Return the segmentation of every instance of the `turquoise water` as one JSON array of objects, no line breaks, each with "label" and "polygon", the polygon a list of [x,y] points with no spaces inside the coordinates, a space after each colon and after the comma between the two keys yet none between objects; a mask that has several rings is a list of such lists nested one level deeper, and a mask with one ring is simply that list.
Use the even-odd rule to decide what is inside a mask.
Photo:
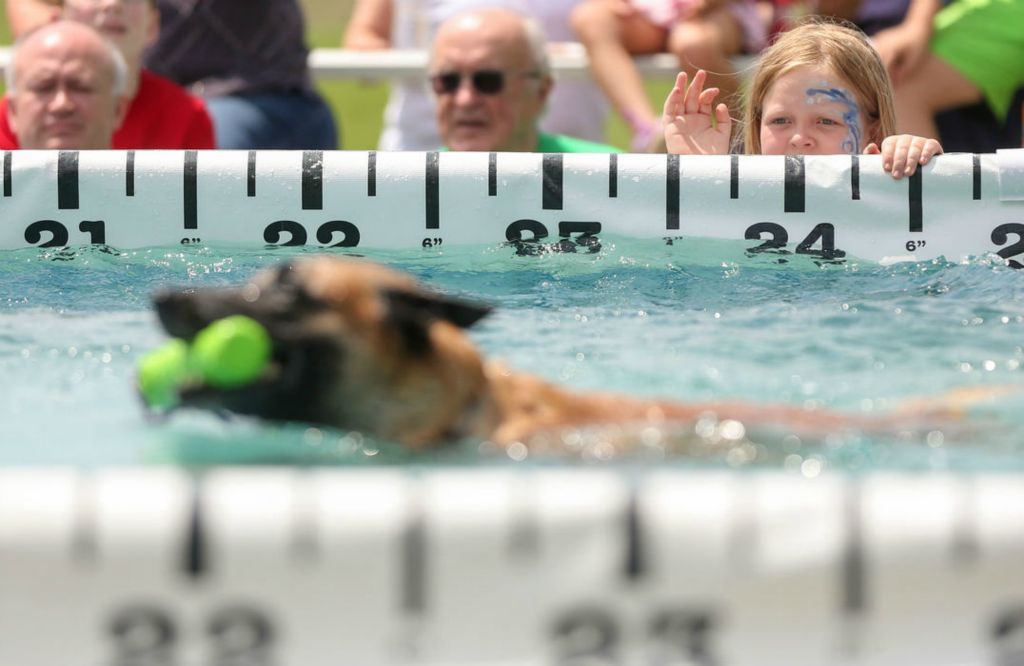
[{"label": "turquoise water", "polygon": [[[881,266],[854,261],[823,262],[807,256],[745,255],[745,245],[722,241],[676,243],[605,239],[600,252],[517,257],[509,247],[478,247],[366,255],[412,272],[439,289],[488,300],[498,311],[471,331],[479,346],[512,366],[579,389],[600,389],[683,400],[738,399],[810,405],[859,413],[882,413],[910,399],[976,385],[1024,387],[1024,274],[1005,267],[997,257],[980,257],[965,263],[938,261]],[[508,458],[470,441],[424,455],[410,455],[390,443],[299,424],[280,426],[181,411],[164,420],[148,419],[133,390],[133,371],[139,356],[165,340],[149,307],[149,295],[157,287],[235,284],[265,265],[297,255],[292,250],[238,250],[176,247],[123,252],[96,249],[0,251],[0,464],[77,464],[293,462],[299,464],[371,465],[401,463],[511,464]],[[768,434],[700,447],[659,447],[621,458],[618,463],[721,467],[783,468],[811,476],[825,470],[930,469],[1024,469],[1024,391],[974,407],[962,431],[898,434],[883,438],[835,437],[809,442]],[[592,452],[557,459],[558,463],[593,464],[605,456]]]}]

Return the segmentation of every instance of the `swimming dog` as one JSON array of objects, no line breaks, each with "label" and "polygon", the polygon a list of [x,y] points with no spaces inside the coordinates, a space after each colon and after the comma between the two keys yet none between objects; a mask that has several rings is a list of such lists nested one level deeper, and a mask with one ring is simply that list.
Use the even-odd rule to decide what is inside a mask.
[{"label": "swimming dog", "polygon": [[[736,402],[694,403],[639,399],[614,394],[573,392],[532,375],[513,371],[498,362],[484,359],[465,331],[489,313],[490,306],[430,291],[407,275],[364,260],[323,256],[304,258],[257,273],[249,283],[236,287],[165,291],[153,296],[160,321],[170,335],[188,340],[211,322],[230,315],[244,314],[263,324],[273,341],[272,361],[256,382],[228,390],[193,384],[181,389],[181,405],[218,409],[274,420],[307,422],[360,432],[418,449],[468,437],[504,447],[519,441],[528,447],[558,439],[558,433],[593,427],[690,425],[712,414],[717,423],[728,421],[804,434],[894,427],[893,418],[804,409],[800,406]],[[933,404],[913,410],[916,416],[936,413]]]}]

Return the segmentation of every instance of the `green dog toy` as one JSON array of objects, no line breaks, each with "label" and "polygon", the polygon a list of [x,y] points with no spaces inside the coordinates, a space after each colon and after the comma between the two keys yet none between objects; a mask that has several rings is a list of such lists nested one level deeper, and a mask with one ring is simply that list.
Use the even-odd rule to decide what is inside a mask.
[{"label": "green dog toy", "polygon": [[196,335],[191,345],[180,339],[174,339],[144,356],[140,361],[138,369],[138,387],[143,398],[148,405],[155,408],[170,408],[178,402],[178,391],[183,385],[198,381],[219,389],[232,389],[247,385],[260,377],[269,363],[272,345],[269,335],[261,324],[244,315],[235,315],[211,323]]}]

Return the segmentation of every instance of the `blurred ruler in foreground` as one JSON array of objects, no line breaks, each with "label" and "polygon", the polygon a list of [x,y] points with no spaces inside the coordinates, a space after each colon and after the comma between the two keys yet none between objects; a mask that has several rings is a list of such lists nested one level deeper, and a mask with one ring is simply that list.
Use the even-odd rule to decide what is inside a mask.
[{"label": "blurred ruler in foreground", "polygon": [[26,469],[0,471],[0,664],[13,666],[136,665],[193,666],[383,664],[578,664],[758,666],[1020,664],[1024,642],[1024,478],[1014,475],[953,476],[881,474],[859,477],[666,471],[630,474],[591,470],[327,470],[217,470],[196,477],[177,470],[123,469],[90,472]]}]

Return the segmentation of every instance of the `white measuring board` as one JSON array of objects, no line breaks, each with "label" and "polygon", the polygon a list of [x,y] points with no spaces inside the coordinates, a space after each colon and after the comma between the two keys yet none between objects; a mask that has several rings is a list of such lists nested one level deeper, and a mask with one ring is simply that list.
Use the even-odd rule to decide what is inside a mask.
[{"label": "white measuring board", "polygon": [[938,157],[912,177],[896,180],[882,171],[879,156],[677,156],[673,155],[312,151],[4,151],[0,202],[0,249],[100,243],[123,249],[184,244],[247,246],[281,245],[377,249],[429,248],[510,242],[572,249],[604,236],[657,239],[674,245],[701,238],[733,239],[754,252],[803,253],[840,261],[845,258],[872,261],[951,259],[997,253],[1019,268],[1024,254],[1024,148],[991,154],[951,154]]},{"label": "white measuring board", "polygon": [[13,666],[65,666],[72,664],[199,666],[312,666],[396,664],[699,666],[947,666],[1019,664],[1024,636],[1024,479],[1019,475],[826,475],[813,479],[779,473],[652,471],[630,475],[591,469],[467,469],[373,470],[218,469],[195,476],[173,469],[121,468],[87,472],[58,469],[0,469],[0,663]]}]

